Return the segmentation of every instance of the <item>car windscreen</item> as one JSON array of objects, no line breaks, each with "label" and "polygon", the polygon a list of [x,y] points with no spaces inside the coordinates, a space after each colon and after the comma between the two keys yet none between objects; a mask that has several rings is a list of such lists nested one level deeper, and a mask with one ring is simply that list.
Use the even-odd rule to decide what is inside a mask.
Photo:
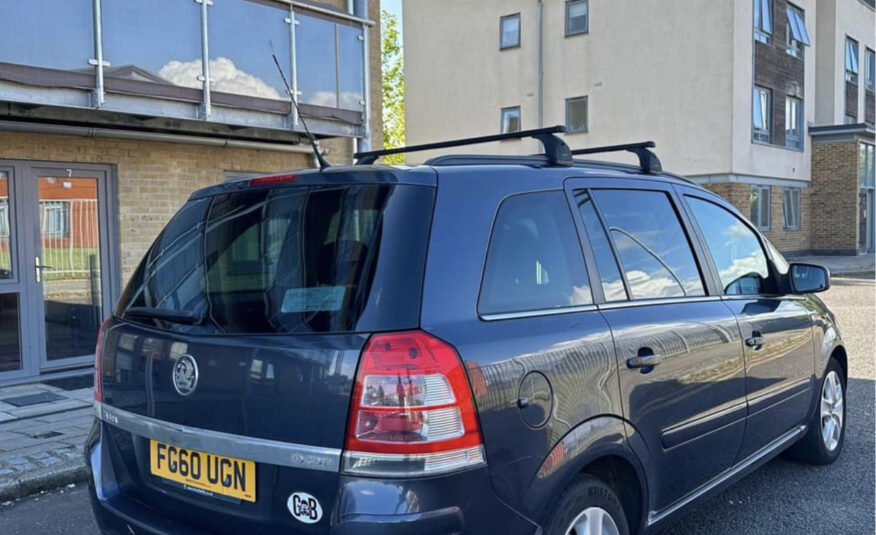
[{"label": "car windscreen", "polygon": [[[434,194],[433,188],[412,185],[346,184],[326,186],[291,186],[268,189],[256,188],[189,201],[172,219],[149,250],[122,295],[116,313],[129,320],[194,334],[255,334],[364,332],[413,328],[418,326],[421,290]],[[183,316],[187,321],[172,321]]]}]

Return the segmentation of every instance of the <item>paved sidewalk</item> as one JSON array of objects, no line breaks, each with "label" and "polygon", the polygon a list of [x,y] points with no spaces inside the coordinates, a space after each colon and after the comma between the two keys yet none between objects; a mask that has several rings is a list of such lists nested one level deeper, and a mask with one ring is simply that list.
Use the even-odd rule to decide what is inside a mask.
[{"label": "paved sidewalk", "polygon": [[[32,384],[0,388],[0,502],[12,500],[43,490],[83,481],[86,476],[83,453],[83,444],[92,422],[92,388],[81,388],[69,390],[41,383]],[[10,402],[21,397],[49,393],[54,400],[19,407]]]},{"label": "paved sidewalk", "polygon": [[865,255],[810,255],[789,257],[789,261],[796,262],[817,264],[827,267],[833,276],[850,275],[865,275],[869,274],[871,279],[876,269],[876,255],[871,254]]}]

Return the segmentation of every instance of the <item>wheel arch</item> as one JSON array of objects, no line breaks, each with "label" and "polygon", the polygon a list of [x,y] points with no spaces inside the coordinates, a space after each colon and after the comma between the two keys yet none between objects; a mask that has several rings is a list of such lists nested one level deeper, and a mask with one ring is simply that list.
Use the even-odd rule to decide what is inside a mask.
[{"label": "wheel arch", "polygon": [[648,489],[645,465],[640,455],[645,446],[635,447],[640,440],[630,423],[617,416],[605,415],[592,418],[576,426],[555,444],[543,461],[537,473],[527,489],[525,503],[529,504],[527,514],[543,525],[554,504],[554,500],[579,474],[589,474],[598,478],[611,487],[621,500],[632,533],[640,532],[645,523],[648,506]]}]

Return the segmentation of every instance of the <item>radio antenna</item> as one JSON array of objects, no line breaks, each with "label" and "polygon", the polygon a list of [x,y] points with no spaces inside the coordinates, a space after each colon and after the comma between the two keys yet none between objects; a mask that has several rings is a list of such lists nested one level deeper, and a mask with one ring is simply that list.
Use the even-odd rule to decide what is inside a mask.
[{"label": "radio antenna", "polygon": [[320,152],[319,148],[315,139],[308,127],[304,118],[301,113],[297,100],[297,98],[288,82],[275,53],[272,52],[273,60],[278,70],[288,92],[291,98],[292,103],[295,108],[297,116],[300,119],[310,143],[315,157],[321,170],[331,167],[329,163]]}]

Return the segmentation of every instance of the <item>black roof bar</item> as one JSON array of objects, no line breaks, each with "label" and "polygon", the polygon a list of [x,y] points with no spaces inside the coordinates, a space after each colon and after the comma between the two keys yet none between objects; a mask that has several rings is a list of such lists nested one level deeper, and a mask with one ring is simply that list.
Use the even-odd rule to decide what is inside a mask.
[{"label": "black roof bar", "polygon": [[639,165],[644,173],[656,175],[662,173],[662,165],[657,155],[647,149],[655,148],[656,144],[652,141],[636,143],[615,145],[580,149],[573,150],[571,154],[576,155],[599,153],[628,151],[637,155],[639,159]]},{"label": "black roof bar", "polygon": [[545,154],[550,164],[560,166],[569,166],[573,165],[572,153],[567,144],[560,138],[553,134],[566,132],[565,126],[558,125],[551,127],[527,130],[510,133],[462,139],[374,151],[355,153],[356,165],[371,165],[380,157],[388,155],[430,150],[478,144],[511,139],[532,138],[538,139],[544,147]]}]

